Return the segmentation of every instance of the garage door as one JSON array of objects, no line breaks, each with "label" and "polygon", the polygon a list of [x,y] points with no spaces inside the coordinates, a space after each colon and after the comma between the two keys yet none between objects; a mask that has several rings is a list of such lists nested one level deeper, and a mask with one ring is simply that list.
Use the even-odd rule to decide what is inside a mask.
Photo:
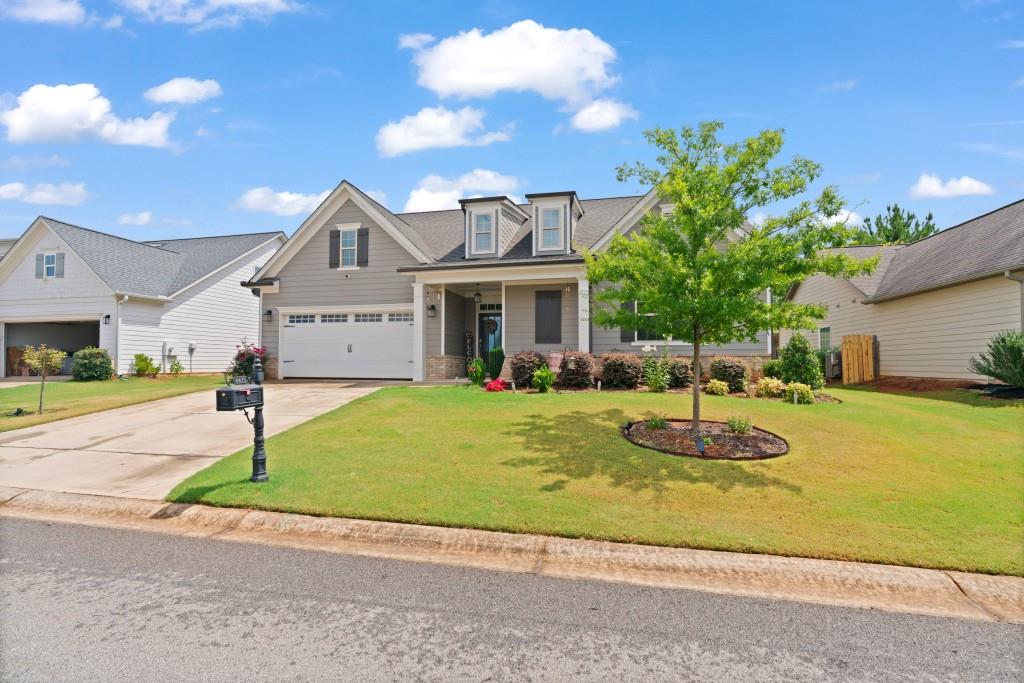
[{"label": "garage door", "polygon": [[413,322],[412,311],[349,311],[284,314],[281,335],[281,356],[283,377],[334,378],[382,378],[411,379],[413,371]]}]

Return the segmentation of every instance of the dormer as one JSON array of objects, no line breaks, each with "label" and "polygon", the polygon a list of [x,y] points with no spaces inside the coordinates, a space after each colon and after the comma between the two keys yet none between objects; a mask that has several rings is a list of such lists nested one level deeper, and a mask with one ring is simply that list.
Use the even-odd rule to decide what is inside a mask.
[{"label": "dormer", "polygon": [[572,253],[572,241],[576,225],[583,214],[582,205],[574,191],[538,193],[525,195],[530,204],[531,216],[533,220],[532,250],[533,256],[567,254]]},{"label": "dormer", "polygon": [[458,200],[464,212],[465,224],[465,259],[487,258],[496,258],[502,256],[509,247],[512,238],[529,216],[525,211],[505,196],[471,198]]}]

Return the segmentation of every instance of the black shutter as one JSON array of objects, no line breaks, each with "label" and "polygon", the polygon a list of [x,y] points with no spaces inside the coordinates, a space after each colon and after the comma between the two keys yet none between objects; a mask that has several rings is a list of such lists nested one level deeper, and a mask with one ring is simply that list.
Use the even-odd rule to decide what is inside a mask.
[{"label": "black shutter", "polygon": [[55,278],[63,278],[64,274],[65,254],[60,252],[55,255]]},{"label": "black shutter", "polygon": [[560,289],[552,291],[535,291],[535,344],[561,344],[561,311],[562,293]]},{"label": "black shutter", "polygon": [[340,267],[340,230],[331,230],[329,234],[329,267],[332,269],[336,269]]},{"label": "black shutter", "polygon": [[35,261],[35,279],[42,279],[44,276],[44,254],[36,254]]},{"label": "black shutter", "polygon": [[364,267],[368,265],[368,251],[369,231],[369,227],[360,227],[357,232],[357,266]]},{"label": "black shutter", "polygon": [[[635,331],[631,329],[623,328],[622,327],[620,337],[620,342],[625,343],[632,343],[635,339]],[[630,301],[622,304],[620,308],[631,312],[635,312],[635,302]]]}]

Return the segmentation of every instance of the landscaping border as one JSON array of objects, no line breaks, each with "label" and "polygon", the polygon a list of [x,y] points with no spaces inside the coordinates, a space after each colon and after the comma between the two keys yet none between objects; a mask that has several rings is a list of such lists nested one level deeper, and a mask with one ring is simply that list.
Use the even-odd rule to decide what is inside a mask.
[{"label": "landscaping border", "polygon": [[[634,425],[646,422],[646,420],[635,420],[620,426],[621,435],[633,445],[660,453],[677,457],[686,457],[704,460],[734,462],[757,461],[772,459],[787,455],[790,451],[790,445],[788,440],[773,432],[757,427],[753,428],[764,433],[779,439],[786,445],[786,449],[783,453],[768,455],[731,458],[719,457],[711,455],[698,455],[661,449],[635,441],[629,437],[629,431]],[[720,424],[726,424],[722,421],[705,420],[704,422]],[[687,420],[673,419],[667,421],[685,422]]]}]

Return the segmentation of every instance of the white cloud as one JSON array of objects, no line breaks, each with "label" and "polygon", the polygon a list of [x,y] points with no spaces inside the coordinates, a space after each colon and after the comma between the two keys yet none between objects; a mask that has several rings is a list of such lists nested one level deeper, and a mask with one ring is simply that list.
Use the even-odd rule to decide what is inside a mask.
[{"label": "white cloud", "polygon": [[17,106],[0,112],[0,122],[7,127],[7,141],[14,143],[45,142],[74,142],[91,138],[114,144],[165,147],[169,145],[168,128],[175,117],[173,113],[156,112],[148,118],[121,119],[112,113],[110,100],[101,96],[98,87],[88,82],[72,85],[63,84],[54,86],[37,84],[17,96]]},{"label": "white cloud", "polygon": [[32,204],[63,205],[78,205],[84,202],[88,196],[84,183],[61,183],[57,184],[41,183],[30,186],[20,182],[13,182],[0,185],[0,199],[7,200],[16,200]]},{"label": "white cloud", "polygon": [[397,122],[390,122],[380,128],[375,139],[379,154],[385,158],[425,149],[464,146],[483,146],[499,141],[508,141],[509,133],[500,131],[480,132],[484,127],[484,110],[466,106],[457,111],[451,111],[442,106],[422,109],[416,114],[405,117]]},{"label": "white cloud", "polygon": [[69,161],[57,154],[53,154],[48,156],[12,156],[0,161],[0,170],[18,170],[43,169],[51,167],[66,167],[70,165]]},{"label": "white cloud", "polygon": [[83,23],[86,19],[86,13],[84,8],[78,0],[0,0],[0,16],[22,22],[31,23],[48,23],[73,25]]},{"label": "white cloud", "polygon": [[110,30],[111,29],[118,29],[123,27],[124,19],[122,15],[113,15],[102,21],[102,28]]},{"label": "white cloud", "polygon": [[1000,44],[1000,48],[1005,49],[1024,49],[1024,40],[1006,40]]},{"label": "white cloud", "polygon": [[367,195],[375,201],[383,206],[388,207],[388,199],[387,195],[384,191],[376,190],[366,190],[365,193]]},{"label": "white cloud", "polygon": [[190,77],[177,77],[145,91],[144,96],[147,100],[157,103],[193,104],[224,94],[218,81],[210,79],[201,81]]},{"label": "white cloud", "polygon": [[410,193],[404,208],[404,212],[416,212],[458,208],[458,200],[469,196],[468,192],[482,192],[502,194],[508,194],[516,190],[520,185],[519,178],[484,169],[476,169],[451,180],[435,174],[428,175],[419,182],[417,188]]},{"label": "white cloud", "polygon": [[152,222],[152,214],[149,210],[136,213],[122,213],[117,220],[119,224],[126,225],[143,226]]},{"label": "white cloud", "polygon": [[979,180],[966,176],[958,178],[951,178],[943,182],[939,176],[928,174],[922,174],[910,190],[910,198],[946,198],[973,195],[991,195],[996,191],[989,185]]},{"label": "white cloud", "polygon": [[326,190],[318,194],[305,194],[290,192],[275,192],[272,188],[264,186],[251,189],[244,193],[237,202],[237,206],[247,211],[256,212],[272,213],[279,216],[289,216],[299,214],[309,214],[330,194],[330,190]]},{"label": "white cloud", "polygon": [[748,220],[754,225],[758,227],[762,226],[768,218],[768,214],[764,212],[759,211],[748,217]]},{"label": "white cloud", "polygon": [[145,21],[170,23],[188,25],[200,30],[213,28],[237,26],[248,20],[266,21],[278,14],[298,11],[302,9],[302,4],[290,0],[117,0],[118,4]]},{"label": "white cloud", "polygon": [[841,223],[844,223],[851,226],[863,225],[863,217],[856,212],[844,210],[841,210],[837,215],[830,218],[822,217],[823,220],[828,224],[833,225]]},{"label": "white cloud", "polygon": [[611,99],[599,99],[592,102],[581,109],[572,117],[571,122],[572,127],[585,132],[595,132],[602,131],[617,127],[625,120],[634,120],[638,119],[638,114],[630,105]]},{"label": "white cloud", "polygon": [[847,79],[843,80],[836,80],[818,87],[820,92],[844,92],[854,90],[859,84],[859,79]]},{"label": "white cloud", "polygon": [[429,44],[434,42],[436,39],[433,35],[425,33],[415,33],[411,34],[400,34],[398,40],[398,45],[400,49],[406,49],[419,50]]}]

